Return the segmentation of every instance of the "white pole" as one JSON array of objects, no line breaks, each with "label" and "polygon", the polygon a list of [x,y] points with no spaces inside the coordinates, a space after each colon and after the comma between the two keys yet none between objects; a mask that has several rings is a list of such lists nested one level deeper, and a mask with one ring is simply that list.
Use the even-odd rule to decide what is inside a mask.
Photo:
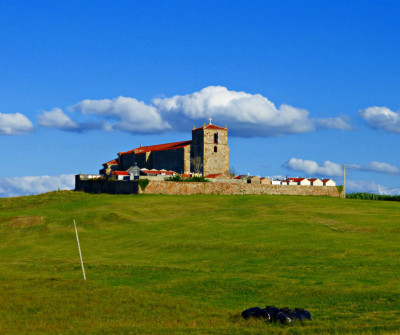
[{"label": "white pole", "polygon": [[86,278],[83,262],[80,246],[78,235],[75,219],[73,220],[76,234],[76,236],[78,247],[80,258],[81,264],[84,280],[86,280]]}]

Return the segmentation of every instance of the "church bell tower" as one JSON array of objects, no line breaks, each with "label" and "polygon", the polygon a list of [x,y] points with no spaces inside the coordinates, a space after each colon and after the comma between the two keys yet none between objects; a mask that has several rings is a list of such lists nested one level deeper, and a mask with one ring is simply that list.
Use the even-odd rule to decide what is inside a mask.
[{"label": "church bell tower", "polygon": [[217,174],[221,173],[225,174],[229,174],[229,149],[227,141],[228,139],[228,131],[227,127],[220,127],[212,124],[209,118],[209,124],[199,128],[194,128],[192,131],[191,162],[191,172],[197,173],[201,173],[204,177],[210,174]]}]

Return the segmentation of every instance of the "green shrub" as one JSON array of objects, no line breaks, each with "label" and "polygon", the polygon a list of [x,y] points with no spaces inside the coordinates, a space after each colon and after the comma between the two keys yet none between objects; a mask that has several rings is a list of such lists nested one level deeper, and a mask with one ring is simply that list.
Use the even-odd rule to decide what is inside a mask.
[{"label": "green shrub", "polygon": [[178,175],[164,179],[167,181],[184,182],[208,182],[209,180],[202,176],[195,176],[188,178],[183,178],[179,175]]},{"label": "green shrub", "polygon": [[168,181],[174,181],[178,182],[183,181],[182,177],[179,175],[174,175],[176,176],[166,178],[165,180]]},{"label": "green shrub", "polygon": [[351,199],[368,200],[372,200],[391,201],[400,201],[400,195],[390,196],[392,195],[383,195],[368,193],[348,193],[350,194],[346,194],[346,198]]},{"label": "green shrub", "polygon": [[149,183],[149,180],[147,179],[139,179],[138,182],[140,187],[143,192]]},{"label": "green shrub", "polygon": [[208,182],[209,180],[202,176],[195,176],[185,179],[185,181],[192,182]]}]

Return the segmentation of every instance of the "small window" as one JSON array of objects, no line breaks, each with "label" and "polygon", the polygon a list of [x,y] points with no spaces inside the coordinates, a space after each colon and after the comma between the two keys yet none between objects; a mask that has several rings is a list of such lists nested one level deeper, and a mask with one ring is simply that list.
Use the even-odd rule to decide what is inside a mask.
[{"label": "small window", "polygon": [[217,150],[217,146],[214,146],[214,151],[216,154]]},{"label": "small window", "polygon": [[219,143],[219,132],[218,132],[214,134],[214,143]]}]

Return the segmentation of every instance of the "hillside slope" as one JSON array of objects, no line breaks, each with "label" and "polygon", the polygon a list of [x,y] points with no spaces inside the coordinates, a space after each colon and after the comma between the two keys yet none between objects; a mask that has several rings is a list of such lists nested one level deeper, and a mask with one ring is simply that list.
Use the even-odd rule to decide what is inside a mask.
[{"label": "hillside slope", "polygon": [[[233,196],[97,195],[64,191],[26,197],[0,199],[0,334],[266,334],[297,333],[301,334],[340,333],[399,333],[400,328],[400,203],[349,200],[320,197],[280,196]],[[313,321],[303,325],[285,326],[241,319],[240,312],[248,307],[272,305],[283,307],[304,307],[312,313]],[[74,218],[79,228],[79,236],[88,280],[83,282],[73,224]]]}]

